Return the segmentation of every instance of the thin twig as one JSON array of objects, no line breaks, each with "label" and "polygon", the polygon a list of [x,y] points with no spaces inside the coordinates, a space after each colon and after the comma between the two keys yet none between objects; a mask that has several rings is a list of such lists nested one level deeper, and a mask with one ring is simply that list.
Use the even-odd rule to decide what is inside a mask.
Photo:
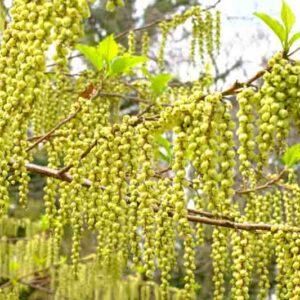
[{"label": "thin twig", "polygon": [[34,284],[36,283],[30,281],[26,281],[22,279],[21,279],[17,281],[21,284],[26,285],[36,290],[39,290],[48,294],[53,294],[54,292],[54,291],[48,288],[42,286],[38,284]]},{"label": "thin twig", "polygon": [[39,144],[45,140],[46,140],[56,131],[65,124],[77,116],[78,112],[82,109],[79,107],[74,112],[67,117],[61,120],[58,124],[45,134],[38,139],[30,146],[26,149],[27,152],[31,151],[34,148]]},{"label": "thin twig", "polygon": [[258,72],[253,76],[251,78],[244,82],[240,82],[236,81],[232,86],[222,92],[222,95],[225,96],[236,94],[239,90],[245,86],[249,86],[250,85],[257,80],[263,76],[268,70],[269,69],[265,69]]},{"label": "thin twig", "polygon": [[300,47],[298,47],[286,56],[290,57],[291,56],[300,50]]},{"label": "thin twig", "polygon": [[[58,179],[63,181],[70,182],[74,179],[73,178],[70,174],[66,173],[59,174],[59,170],[52,169],[45,166],[42,166],[30,163],[27,163],[25,166],[27,170],[33,173],[36,173],[41,175]],[[90,187],[92,183],[91,182],[90,180],[86,179],[84,179],[83,184],[83,186],[88,187]],[[13,163],[14,162],[10,163],[13,164]]]},{"label": "thin twig", "polygon": [[[68,73],[61,73],[64,75],[68,77],[74,77],[82,75],[79,73],[72,73],[74,74]],[[49,75],[54,74],[55,76],[56,72],[48,71],[49,72],[45,72],[43,73],[47,75],[48,73]]]},{"label": "thin twig", "polygon": [[206,11],[216,8],[218,4],[220,4],[222,0],[219,0],[217,1],[213,4],[205,8],[203,11]]},{"label": "thin twig", "polygon": [[[98,142],[96,139],[82,154],[79,159],[80,161],[84,159],[92,150],[98,143]],[[58,174],[61,175],[69,171],[74,165],[72,163],[71,165],[63,167],[62,169],[58,171]]]},{"label": "thin twig", "polygon": [[99,92],[97,95],[101,97],[115,97],[127,99],[135,102],[144,103],[149,105],[150,103],[149,101],[142,99],[138,97],[127,95],[126,95],[115,93]]},{"label": "thin twig", "polygon": [[271,187],[282,178],[282,177],[286,171],[286,169],[283,169],[278,175],[264,184],[261,185],[253,188],[251,189],[237,190],[236,193],[238,194],[242,194],[254,192],[269,188],[270,187]]},{"label": "thin twig", "polygon": [[[36,136],[28,137],[27,141],[30,142],[35,141],[42,138],[43,137],[45,136],[43,135],[40,135]],[[61,134],[51,134],[51,136],[46,139],[52,138],[65,136]]]},{"label": "thin twig", "polygon": [[193,209],[189,208],[187,210],[189,214],[191,214],[200,215],[208,218],[221,219],[233,221],[234,220],[230,217],[223,215],[216,215],[206,211]]},{"label": "thin twig", "polygon": [[[84,55],[80,53],[80,54],[73,55],[68,58],[69,61],[75,59],[75,58],[79,58],[83,56]],[[46,68],[50,68],[55,66],[58,64],[56,63],[50,63],[52,64],[48,64],[46,67]]]},{"label": "thin twig", "polygon": [[[120,33],[115,36],[115,39],[119,39],[125,36],[130,32],[132,31],[135,32],[143,31],[151,28],[158,25],[163,22],[170,22],[173,18],[171,17],[169,18],[158,19],[156,20],[151,22],[140,27],[135,28],[126,30]],[[202,10],[205,11],[210,10],[215,8],[221,1],[222,0],[218,0],[213,4],[209,6]]]}]

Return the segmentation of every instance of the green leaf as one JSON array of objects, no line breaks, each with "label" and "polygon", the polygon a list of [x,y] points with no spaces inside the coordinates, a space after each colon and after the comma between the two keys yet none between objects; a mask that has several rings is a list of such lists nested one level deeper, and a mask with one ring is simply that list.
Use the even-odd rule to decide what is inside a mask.
[{"label": "green leaf", "polygon": [[280,23],[275,19],[266,14],[262,13],[257,13],[258,12],[254,13],[254,15],[261,19],[277,36],[280,40],[282,44],[283,45],[284,45],[286,38],[286,33],[284,28],[282,24]]},{"label": "green leaf", "polygon": [[47,231],[50,227],[49,219],[47,215],[42,215],[40,222],[41,228],[43,231]]},{"label": "green leaf", "polygon": [[170,163],[171,160],[169,156],[164,153],[164,152],[160,150],[159,152],[159,156],[161,160],[166,162],[169,163]]},{"label": "green leaf", "polygon": [[125,55],[117,57],[112,61],[111,65],[109,75],[114,75],[123,74],[131,70],[135,67],[149,60],[147,59],[149,58],[142,56],[136,56]]},{"label": "green leaf", "polygon": [[101,58],[101,59],[107,61],[105,62],[109,63],[118,55],[119,49],[117,42],[115,40],[113,35],[110,35],[101,41],[100,42],[97,47],[98,54]]},{"label": "green leaf", "polygon": [[289,44],[289,49],[300,37],[300,32],[298,32],[294,34],[289,41],[288,46]]},{"label": "green leaf", "polygon": [[144,267],[142,265],[139,265],[135,266],[135,271],[140,274],[143,274],[144,270]]},{"label": "green leaf", "polygon": [[19,270],[20,269],[20,265],[18,261],[13,260],[9,262],[9,268],[10,270],[15,272]]},{"label": "green leaf", "polygon": [[[159,151],[161,159],[168,162],[169,163],[171,161],[172,157],[171,143],[165,138],[162,136],[158,136],[157,138],[157,142],[159,145],[161,147],[165,149],[165,152],[161,151],[161,150]],[[166,155],[165,153],[166,151]]]},{"label": "green leaf", "polygon": [[171,145],[169,141],[170,140],[168,140],[162,136],[158,136],[157,139],[158,144],[163,147],[165,148],[168,153],[171,153]]},{"label": "green leaf", "polygon": [[60,256],[60,259],[59,264],[65,264],[67,261],[67,256]]},{"label": "green leaf", "polygon": [[99,72],[103,67],[103,63],[102,59],[99,55],[96,47],[94,47],[82,44],[78,44],[74,47],[78,50],[96,67]]},{"label": "green leaf", "polygon": [[141,66],[141,70],[144,76],[150,80],[152,77],[150,73],[144,65],[142,68]]},{"label": "green leaf", "polygon": [[151,83],[151,87],[152,89],[156,95],[160,95],[166,88],[168,84],[168,83],[173,77],[173,75],[171,74],[158,74],[157,76],[150,78]]},{"label": "green leaf", "polygon": [[80,51],[99,71],[102,70],[105,65],[109,65],[112,60],[118,55],[119,49],[117,42],[114,39],[113,35],[110,35],[104,39],[99,43],[97,47],[87,46],[89,45],[78,44],[76,45],[76,49]]},{"label": "green leaf", "polygon": [[46,258],[44,257],[39,257],[38,255],[34,255],[33,258],[34,263],[39,266],[44,266],[42,265],[46,262]]},{"label": "green leaf", "polygon": [[288,148],[282,157],[282,160],[285,165],[290,167],[294,165],[300,161],[300,144],[296,144]]},{"label": "green leaf", "polygon": [[283,23],[286,29],[286,39],[289,34],[292,28],[295,23],[295,16],[292,10],[288,4],[287,4],[285,0],[282,0],[281,17]]}]

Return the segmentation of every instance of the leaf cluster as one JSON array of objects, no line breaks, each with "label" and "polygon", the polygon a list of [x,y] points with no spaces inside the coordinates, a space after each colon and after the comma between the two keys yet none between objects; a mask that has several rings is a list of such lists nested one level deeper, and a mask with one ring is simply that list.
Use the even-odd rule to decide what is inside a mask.
[{"label": "leaf cluster", "polygon": [[292,46],[300,37],[300,33],[299,31],[291,35],[293,27],[294,27],[296,19],[294,14],[292,10],[285,0],[282,0],[281,15],[281,21],[277,20],[278,19],[273,18],[267,14],[260,12],[255,12],[254,15],[261,19],[276,35],[279,39],[283,48],[284,52],[287,53]]},{"label": "leaf cluster", "polygon": [[80,51],[91,64],[99,71],[103,71],[107,77],[114,77],[114,76],[127,74],[129,72],[134,68],[139,65],[148,61],[148,58],[143,56],[137,56],[131,55],[127,53],[120,55],[120,49],[118,44],[115,40],[113,35],[110,35],[104,39],[96,46],[92,46],[81,44],[76,44],[76,49]]}]

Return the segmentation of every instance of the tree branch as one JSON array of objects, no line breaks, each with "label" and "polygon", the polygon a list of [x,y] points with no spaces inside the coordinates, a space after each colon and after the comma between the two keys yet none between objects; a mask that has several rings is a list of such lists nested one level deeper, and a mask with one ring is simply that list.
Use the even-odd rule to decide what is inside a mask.
[{"label": "tree branch", "polygon": [[[65,172],[62,172],[59,170],[52,169],[45,166],[40,166],[35,164],[29,163],[26,164],[26,169],[30,172],[36,173],[45,176],[50,177],[64,181],[68,182],[70,183],[73,179],[73,177],[69,174]],[[193,209],[188,209],[188,211],[192,214],[199,214],[209,218],[216,217],[216,216],[209,212],[206,212]],[[87,187],[87,188],[91,187],[92,183],[90,180],[86,179],[85,178],[83,186]]]},{"label": "tree branch", "polygon": [[[206,217],[202,217],[189,215],[187,217],[189,221],[196,223],[206,224],[211,225],[223,227],[230,228],[238,230],[255,231],[270,231],[274,232],[273,227],[274,229],[276,225],[265,224],[249,223],[242,223],[234,222],[229,220],[215,219]],[[291,228],[291,231],[296,232],[300,232],[300,228],[296,227],[295,228]]]},{"label": "tree branch", "polygon": [[[255,231],[270,231],[275,232],[276,225],[267,224],[247,223],[240,223],[232,221],[228,219],[223,219],[217,218],[209,212],[198,211],[193,209],[187,209],[188,212],[187,217],[188,220],[194,223],[199,223],[230,228],[238,230]],[[60,174],[59,171],[47,167],[39,166],[34,164],[28,163],[26,167],[28,171],[51,177],[64,181],[69,182],[73,180],[72,176],[67,173]],[[92,183],[89,179],[84,179],[83,187],[90,187]],[[296,227],[290,227],[290,232],[300,232],[300,228]],[[159,211],[159,207],[152,207],[155,212]],[[173,216],[174,212],[170,212],[169,215]],[[196,214],[202,215],[202,217],[194,215]],[[283,175],[283,171],[280,172],[281,176]],[[278,180],[278,176],[275,178]],[[274,182],[274,178],[272,181]]]},{"label": "tree branch", "polygon": [[[279,226],[277,224],[271,225],[272,224],[250,223],[243,223],[235,222],[228,220],[220,219],[216,219],[207,217],[203,217],[195,216],[189,214],[188,213],[187,218],[190,222],[210,225],[223,227],[230,228],[237,230],[254,231],[270,231],[273,233],[279,230]],[[293,232],[300,232],[300,227],[292,227],[292,226],[286,231]],[[173,216],[174,212],[169,212],[169,216]],[[156,211],[160,210],[157,208],[153,210]]]},{"label": "tree branch", "polygon": [[[28,162],[25,166],[28,171],[34,173],[40,174],[41,175],[58,179],[63,181],[70,182],[74,179],[72,177],[70,174],[66,173],[60,173],[59,170],[52,169],[45,166],[40,166],[35,164],[29,163]],[[85,178],[83,185],[83,186],[88,187],[90,187],[92,183],[91,182],[90,180],[86,179]],[[13,164],[13,163],[14,162],[10,163]]]},{"label": "tree branch", "polygon": [[254,76],[251,77],[251,78],[244,82],[240,82],[236,81],[232,86],[222,92],[222,95],[225,96],[231,95],[235,94],[240,91],[240,89],[244,87],[244,86],[248,86],[260,78],[268,71],[269,71],[269,68],[257,72]]},{"label": "tree branch", "polygon": [[48,294],[53,294],[54,292],[54,291],[48,288],[44,287],[39,284],[38,284],[34,281],[26,281],[23,279],[19,279],[18,282],[23,285],[26,285],[36,290],[38,290]]}]

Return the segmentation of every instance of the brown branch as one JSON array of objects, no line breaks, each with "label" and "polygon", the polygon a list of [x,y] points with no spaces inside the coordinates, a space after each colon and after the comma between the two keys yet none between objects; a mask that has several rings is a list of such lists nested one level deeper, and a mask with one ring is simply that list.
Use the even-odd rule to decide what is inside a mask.
[{"label": "brown branch", "polygon": [[263,76],[269,69],[265,69],[258,72],[253,76],[251,78],[244,82],[240,82],[236,81],[232,86],[222,92],[222,95],[225,96],[236,94],[239,90],[245,86],[249,86],[250,85],[257,80]]},{"label": "brown branch", "polygon": [[[70,183],[73,179],[71,175],[67,173],[62,173],[61,174],[59,170],[52,169],[45,166],[40,166],[35,164],[30,163],[26,164],[26,169],[31,172],[39,174],[45,176],[55,178],[60,180],[65,181]],[[194,209],[188,209],[189,213],[193,214],[197,214],[210,218],[216,218],[216,216],[209,212],[201,211]],[[92,185],[91,181],[85,178],[83,186],[88,187]],[[223,218],[229,219],[228,217],[224,216],[219,216]]]},{"label": "brown branch", "polygon": [[[244,82],[240,82],[236,81],[228,88],[221,92],[222,96],[226,96],[233,95],[239,92],[245,86],[249,86],[254,82],[263,76],[266,72],[270,70],[270,68],[266,68],[268,69],[261,70]],[[203,95],[198,99],[199,101],[204,100],[207,95]]]},{"label": "brown branch", "polygon": [[[283,189],[290,190],[294,190],[293,186],[289,184],[283,183],[280,182],[280,178],[279,180],[274,182],[275,185]],[[267,180],[269,180],[269,179],[265,174],[258,172],[261,176]]]},{"label": "brown branch", "polygon": [[[211,213],[207,212],[200,211],[194,210],[188,210],[187,219],[194,223],[198,223],[211,225],[225,227],[235,229],[250,231],[270,231],[275,232],[276,225],[267,224],[247,223],[242,223],[234,222],[230,220],[226,219],[219,219],[214,217]],[[45,167],[32,164],[28,163],[30,164],[25,164],[28,171],[51,177],[68,182],[72,182],[72,176],[66,173],[60,174],[59,175],[59,171]],[[90,187],[92,183],[89,179],[85,179],[83,185],[86,187]],[[295,232],[300,232],[300,228],[296,227],[290,227],[290,231]],[[153,210],[157,212],[160,209],[157,207],[153,207]],[[196,214],[203,215],[202,217],[193,215],[193,213]],[[169,215],[173,217],[174,212],[170,212]]]},{"label": "brown branch", "polygon": [[[222,96],[226,96],[233,95],[239,92],[245,86],[251,86],[253,82],[254,82],[260,78],[267,72],[271,70],[269,67],[267,68],[259,71],[254,75],[244,82],[239,82],[237,81],[230,87],[221,92]],[[138,124],[145,121],[154,121],[158,119],[159,115],[156,115],[145,118],[143,115],[149,111],[153,106],[155,104],[151,104],[143,111],[139,114],[137,115],[138,119],[137,124]],[[207,95],[204,95],[197,99],[199,101],[203,101]],[[168,106],[172,107],[173,106],[168,104],[164,106]]]},{"label": "brown branch", "polygon": [[[223,227],[230,228],[237,230],[256,231],[270,231],[276,226],[268,224],[247,223],[242,223],[234,222],[229,220],[215,219],[206,217],[202,217],[189,215],[187,217],[189,221],[196,223],[206,224],[210,225]],[[292,231],[300,232],[300,228],[294,228],[294,230]]]},{"label": "brown branch", "polygon": [[167,168],[162,169],[156,172],[157,174],[161,175],[165,173],[167,173],[172,170],[171,167],[167,167]]},{"label": "brown branch", "polygon": [[275,182],[275,186],[276,185],[281,188],[286,190],[290,190],[293,191],[294,189],[294,187],[292,185],[280,183],[281,182]]},{"label": "brown branch", "polygon": [[188,208],[187,210],[189,214],[192,214],[199,215],[209,218],[220,219],[229,220],[233,221],[233,219],[227,216],[223,215],[216,215],[206,211],[193,209]]},{"label": "brown branch", "polygon": [[26,281],[22,279],[19,279],[18,282],[23,285],[26,285],[36,290],[38,290],[44,292],[48,294],[53,294],[54,292],[54,291],[48,288],[47,288],[35,283],[36,282]]},{"label": "brown branch", "polygon": [[[45,176],[55,178],[63,181],[70,182],[74,179],[72,177],[70,174],[66,173],[64,173],[60,174],[59,170],[52,169],[45,166],[42,166],[30,163],[27,163],[25,166],[28,171],[39,174]],[[92,183],[91,182],[90,180],[86,179],[85,178],[83,185],[83,186],[88,187],[90,187]]]},{"label": "brown branch", "polygon": [[[71,175],[66,172],[69,170],[60,169],[62,170],[57,170],[49,168],[45,166],[40,166],[35,164],[29,163],[27,163],[26,166],[27,170],[31,172],[35,173],[49,177],[55,178],[64,181],[69,182],[73,179]],[[276,177],[262,185],[259,186],[252,189],[238,190],[235,192],[238,194],[245,194],[247,193],[259,191],[268,188],[279,181],[285,173],[286,169],[283,169]],[[92,182],[87,179],[85,179],[83,185],[87,187],[91,187],[91,183]],[[90,151],[89,149],[93,148],[95,145],[95,141],[83,154],[82,156],[84,156]],[[198,212],[195,210],[191,210],[191,212]],[[61,171],[64,170],[63,172]]]},{"label": "brown branch", "polygon": [[[80,76],[80,73],[72,73],[74,74],[68,73],[61,73],[64,75],[68,77],[73,77]],[[49,75],[54,74],[55,76],[56,72],[48,71],[49,72],[45,72],[43,73],[47,75],[48,73]]]},{"label": "brown branch", "polygon": [[[204,217],[194,216],[189,214],[188,213],[187,218],[190,222],[210,225],[223,227],[230,228],[237,230],[256,231],[272,231],[273,233],[279,230],[279,226],[276,224],[273,225],[269,224],[247,223],[243,223],[235,222],[228,220],[220,219],[216,219],[208,217]],[[300,228],[298,227],[291,227],[286,231],[293,232],[299,232],[300,234]],[[169,212],[169,216],[173,216],[174,212]],[[154,211],[158,211],[159,209],[154,207]]]}]

